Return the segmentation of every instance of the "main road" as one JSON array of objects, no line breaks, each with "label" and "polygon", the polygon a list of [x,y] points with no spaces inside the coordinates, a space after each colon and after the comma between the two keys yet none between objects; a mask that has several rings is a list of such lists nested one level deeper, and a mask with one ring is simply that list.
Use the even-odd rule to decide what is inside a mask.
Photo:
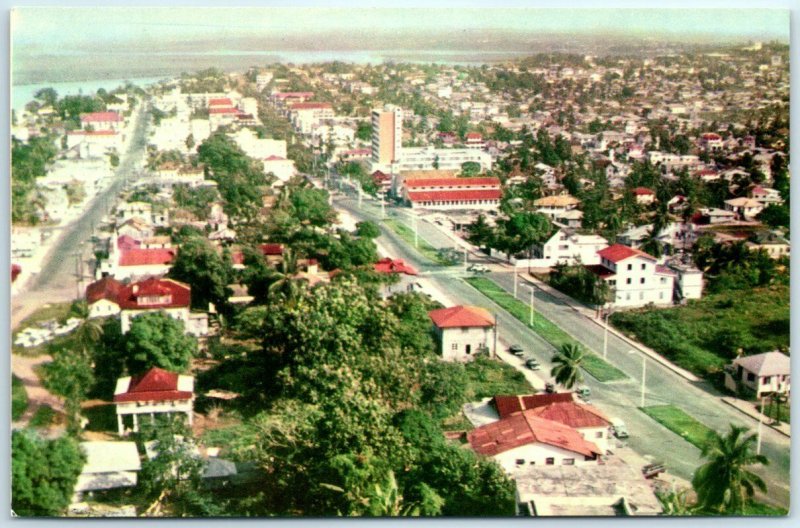
[{"label": "main road", "polygon": [[[703,463],[698,449],[678,435],[663,427],[639,410],[643,360],[646,364],[645,405],[674,404],[718,432],[725,433],[731,424],[741,425],[756,430],[758,423],[722,402],[719,394],[707,382],[691,382],[665,366],[648,358],[624,340],[609,332],[607,360],[625,373],[629,379],[615,382],[601,383],[587,375],[585,384],[592,390],[591,401],[611,416],[625,421],[631,434],[627,444],[641,454],[666,462],[670,472],[689,481],[696,468]],[[428,261],[388,228],[382,227],[381,245],[397,257],[403,258],[417,267],[423,276],[456,302],[486,306],[498,315],[499,335],[508,343],[519,343],[542,363],[542,374],[549,372],[554,349],[549,343],[462,280],[466,275],[463,265],[443,268]],[[762,430],[762,453],[770,460],[770,466],[755,470],[768,484],[768,493],[762,500],[785,508],[789,508],[789,468],[790,440],[780,433],[766,426]],[[559,299],[537,287],[535,302],[535,310],[558,325],[590,349],[602,354],[603,328]],[[357,218],[379,222],[382,217],[381,207],[366,197],[359,207],[357,199],[337,194],[333,204]],[[458,239],[424,220],[416,224],[420,236],[435,247],[458,247]],[[505,270],[492,272],[489,277],[509,292],[513,292],[513,267]],[[386,207],[391,218],[402,219],[409,214],[408,210]],[[528,302],[530,290],[521,281],[517,292],[521,301]],[[485,259],[482,255],[473,255],[470,260]],[[412,225],[406,217],[404,223]]]},{"label": "main road", "polygon": [[12,297],[11,326],[12,330],[27,316],[44,304],[74,300],[78,294],[81,282],[90,277],[88,273],[88,261],[92,251],[90,240],[93,234],[94,226],[99,225],[119,193],[130,179],[134,179],[141,165],[145,151],[149,117],[149,112],[144,108],[149,104],[145,99],[134,112],[134,128],[126,150],[121,157],[120,164],[114,172],[110,185],[92,200],[84,214],[69,225],[63,230],[43,259],[40,272],[30,280],[25,289]]}]

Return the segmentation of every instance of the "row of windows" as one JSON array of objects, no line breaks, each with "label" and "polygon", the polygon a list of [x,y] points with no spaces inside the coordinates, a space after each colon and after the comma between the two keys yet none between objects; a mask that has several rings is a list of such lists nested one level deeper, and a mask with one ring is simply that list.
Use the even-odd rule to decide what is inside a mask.
[{"label": "row of windows", "polygon": [[[663,292],[659,292],[659,300],[664,300],[664,292],[662,291]],[[631,300],[631,293],[626,293],[625,296],[625,300]],[[639,300],[644,300],[644,292],[639,292]],[[622,296],[618,294],[617,298],[618,300],[622,300]]]},{"label": "row of windows", "polygon": [[419,202],[420,205],[425,206],[448,205],[456,205],[479,204],[492,205],[498,203],[498,200],[460,200],[456,201],[450,200],[445,201],[429,201]]}]

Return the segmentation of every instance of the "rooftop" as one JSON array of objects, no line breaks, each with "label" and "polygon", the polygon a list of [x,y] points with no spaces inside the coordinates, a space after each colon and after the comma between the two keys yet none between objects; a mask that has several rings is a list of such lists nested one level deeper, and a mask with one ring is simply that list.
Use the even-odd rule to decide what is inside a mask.
[{"label": "rooftop", "polygon": [[440,328],[481,327],[490,327],[494,326],[494,319],[490,312],[486,309],[474,306],[462,306],[464,305],[430,311],[428,314],[435,325]]}]

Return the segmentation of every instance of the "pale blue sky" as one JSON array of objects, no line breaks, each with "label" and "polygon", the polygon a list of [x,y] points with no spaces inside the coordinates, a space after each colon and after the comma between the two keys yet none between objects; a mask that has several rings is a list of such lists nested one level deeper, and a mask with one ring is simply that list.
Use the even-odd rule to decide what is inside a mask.
[{"label": "pale blue sky", "polygon": [[623,33],[631,35],[678,36],[697,34],[727,37],[789,39],[789,12],[784,10],[603,9],[435,9],[429,10],[356,8],[352,9],[186,8],[49,8],[20,9],[13,16],[12,36],[15,47],[28,48],[68,49],[72,46],[134,40],[138,42],[172,40],[188,41],[218,36],[247,36],[261,34],[293,35],[323,31],[351,31],[368,28],[379,28],[396,30],[415,29],[427,32],[451,29],[502,29],[539,33]]}]

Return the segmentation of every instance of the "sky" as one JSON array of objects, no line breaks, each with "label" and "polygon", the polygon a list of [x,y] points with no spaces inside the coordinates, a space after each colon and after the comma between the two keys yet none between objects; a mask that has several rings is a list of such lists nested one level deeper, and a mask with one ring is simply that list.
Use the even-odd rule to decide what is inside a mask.
[{"label": "sky", "polygon": [[[292,8],[59,8],[19,8],[12,14],[12,40],[15,51],[24,50],[31,53],[57,50],[68,51],[74,48],[96,47],[103,44],[150,43],[154,46],[176,41],[186,42],[195,39],[242,37],[260,35],[305,36],[321,33],[351,32],[366,28],[379,28],[386,31],[420,31],[426,33],[451,30],[498,30],[544,34],[589,34],[600,33],[676,37],[691,35],[789,40],[789,12],[784,10],[598,9],[396,9],[359,7],[354,9]],[[378,46],[380,42],[366,42],[364,46]]]}]

